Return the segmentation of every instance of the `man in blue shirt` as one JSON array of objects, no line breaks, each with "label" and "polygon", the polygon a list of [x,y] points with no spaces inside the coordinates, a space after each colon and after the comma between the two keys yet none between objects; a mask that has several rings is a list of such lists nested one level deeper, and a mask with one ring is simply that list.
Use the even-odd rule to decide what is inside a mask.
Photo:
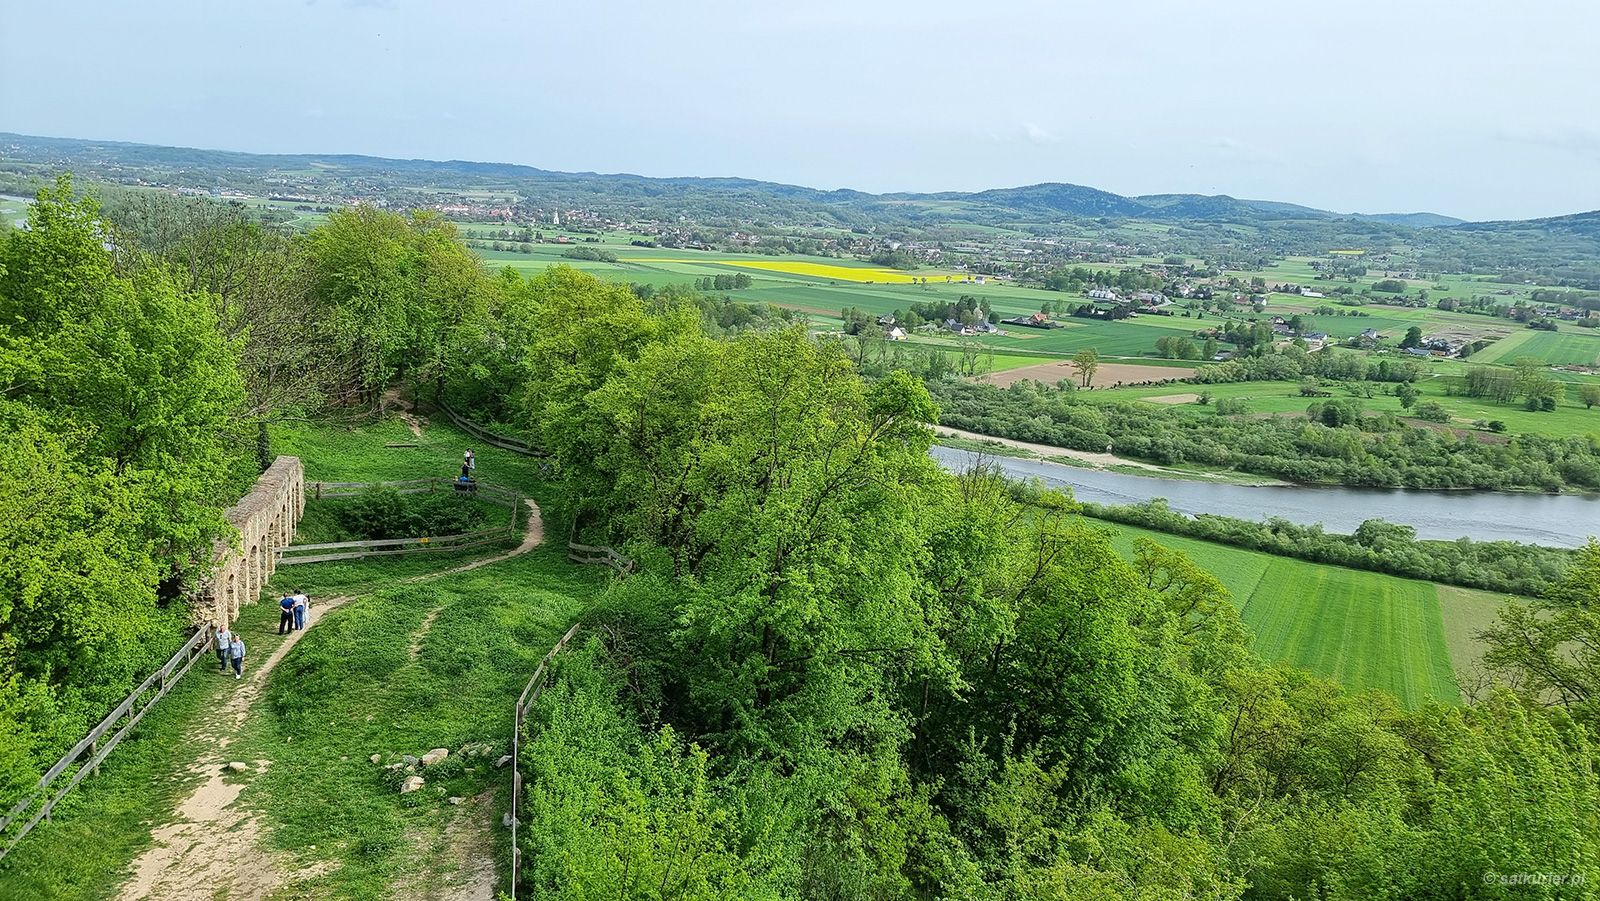
[{"label": "man in blue shirt", "polygon": [[293,630],[293,618],[294,600],[293,596],[285,595],[280,602],[280,620],[278,634],[282,635]]}]

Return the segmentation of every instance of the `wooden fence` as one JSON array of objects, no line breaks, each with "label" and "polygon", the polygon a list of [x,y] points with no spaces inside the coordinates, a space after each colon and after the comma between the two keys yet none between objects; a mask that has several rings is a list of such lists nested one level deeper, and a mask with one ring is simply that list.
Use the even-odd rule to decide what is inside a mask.
[{"label": "wooden fence", "polygon": [[364,558],[407,554],[453,552],[505,541],[515,537],[515,523],[509,528],[499,528],[450,536],[401,538],[288,546],[278,550],[277,566],[345,560],[359,560]]},{"label": "wooden fence", "polygon": [[[307,497],[315,499],[358,497],[366,489],[376,486],[396,488],[400,494],[433,493],[444,491],[456,492],[461,482],[448,478],[428,478],[423,479],[383,482],[309,482],[306,486]],[[520,504],[521,496],[513,490],[483,482],[473,481],[468,491],[463,492],[497,504],[515,509]]]},{"label": "wooden fence", "polygon": [[439,407],[456,426],[486,444],[527,456],[546,457],[548,453],[532,446],[523,440],[496,434],[461,416],[447,404],[440,400]]},{"label": "wooden fence", "polygon": [[[0,851],[1,860],[40,822],[48,820],[52,811],[67,793],[85,778],[97,772],[99,765],[138,724],[149,710],[159,700],[189,671],[197,658],[210,654],[215,627],[209,624],[201,627],[165,665],[151,675],[52,767],[44,774],[31,794],[19,802],[0,821],[0,837],[16,823],[23,822]],[[63,777],[65,782],[56,787]]]},{"label": "wooden fence", "polygon": [[520,769],[520,741],[525,715],[541,694],[549,676],[551,662],[565,647],[582,626],[581,622],[573,625],[548,654],[544,657],[516,703],[514,713],[511,806],[510,810],[512,838],[510,897],[515,901],[520,874],[521,851],[518,842],[518,834],[522,780]]},{"label": "wooden fence", "polygon": [[[563,650],[582,626],[581,622],[572,626],[541,662],[516,703],[514,712],[511,804],[512,856],[510,888],[510,897],[515,901],[520,874],[521,852],[518,843],[518,831],[520,824],[520,806],[523,782],[520,767],[520,743],[526,714],[541,695],[550,675],[550,662]],[[622,579],[632,574],[634,562],[610,548],[584,545],[568,541],[568,558],[579,563],[609,565]]]},{"label": "wooden fence", "polygon": [[610,566],[620,577],[625,578],[633,572],[634,564],[632,560],[605,546],[590,546],[569,541],[567,558],[571,561],[582,564],[598,564]]}]

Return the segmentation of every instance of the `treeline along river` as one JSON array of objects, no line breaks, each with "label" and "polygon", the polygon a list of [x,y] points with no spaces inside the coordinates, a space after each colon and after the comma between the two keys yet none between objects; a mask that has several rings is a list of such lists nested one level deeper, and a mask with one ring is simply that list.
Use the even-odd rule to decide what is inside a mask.
[{"label": "treeline along river", "polygon": [[[1578,547],[1591,535],[1600,535],[1600,498],[1592,495],[1356,488],[1328,486],[1251,486],[1137,476],[1008,457],[990,457],[1013,478],[1038,478],[1052,486],[1069,487],[1078,500],[1109,505],[1139,504],[1155,497],[1165,497],[1172,509],[1188,514],[1208,513],[1251,521],[1281,517],[1302,525],[1321,523],[1329,532],[1350,533],[1364,520],[1378,518],[1415,527],[1418,539],[1453,540],[1464,536],[1479,541],[1509,540],[1558,547]],[[978,454],[936,445],[930,453],[949,470],[959,471],[971,466]]]}]

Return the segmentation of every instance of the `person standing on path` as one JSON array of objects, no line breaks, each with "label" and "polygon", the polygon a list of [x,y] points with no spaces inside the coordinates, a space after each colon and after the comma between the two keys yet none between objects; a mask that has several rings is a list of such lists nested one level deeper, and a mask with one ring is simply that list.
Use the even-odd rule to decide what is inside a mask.
[{"label": "person standing on path", "polygon": [[293,630],[293,616],[294,600],[291,595],[285,595],[280,601],[280,620],[277,634],[283,635]]},{"label": "person standing on path", "polygon": [[309,606],[309,600],[302,590],[297,588],[292,596],[293,606],[294,627],[297,631],[305,629]]},{"label": "person standing on path", "polygon": [[234,636],[230,629],[225,625],[216,631],[214,643],[219,666],[219,672],[226,674],[228,666],[230,644]]},{"label": "person standing on path", "polygon": [[465,472],[462,474],[466,475],[475,470],[475,457],[474,453],[470,448],[465,451],[463,464]]},{"label": "person standing on path", "polygon": [[234,633],[230,642],[229,652],[236,679],[241,678],[243,661],[245,654],[245,645],[240,636]]}]

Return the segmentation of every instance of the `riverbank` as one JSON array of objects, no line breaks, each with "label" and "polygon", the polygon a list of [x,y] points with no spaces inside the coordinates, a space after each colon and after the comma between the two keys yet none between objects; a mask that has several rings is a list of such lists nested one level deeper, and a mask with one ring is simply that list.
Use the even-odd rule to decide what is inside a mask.
[{"label": "riverbank", "polygon": [[978,444],[957,449],[947,442],[933,447],[929,453],[950,471],[960,472],[972,466],[981,454],[1016,480],[1038,479],[1048,485],[1070,489],[1079,501],[1117,506],[1141,504],[1154,498],[1164,498],[1173,510],[1189,516],[1218,515],[1255,523],[1279,519],[1302,526],[1320,525],[1330,532],[1351,534],[1364,522],[1377,519],[1413,527],[1421,540],[1453,541],[1466,536],[1476,541],[1505,541],[1559,548],[1578,548],[1589,535],[1600,535],[1600,498],[1591,495],[1339,487],[1335,486],[1238,484],[1219,479],[1202,480],[1161,475],[1142,468],[1129,472],[1002,452],[999,445]]},{"label": "riverbank", "polygon": [[937,443],[945,447],[977,453],[984,453],[1023,459],[1037,459],[1058,464],[1151,478],[1220,483],[1257,487],[1290,487],[1293,483],[1250,474],[1222,471],[1172,468],[1119,457],[1112,454],[1081,451],[986,435],[950,427],[940,426],[935,428]]}]

